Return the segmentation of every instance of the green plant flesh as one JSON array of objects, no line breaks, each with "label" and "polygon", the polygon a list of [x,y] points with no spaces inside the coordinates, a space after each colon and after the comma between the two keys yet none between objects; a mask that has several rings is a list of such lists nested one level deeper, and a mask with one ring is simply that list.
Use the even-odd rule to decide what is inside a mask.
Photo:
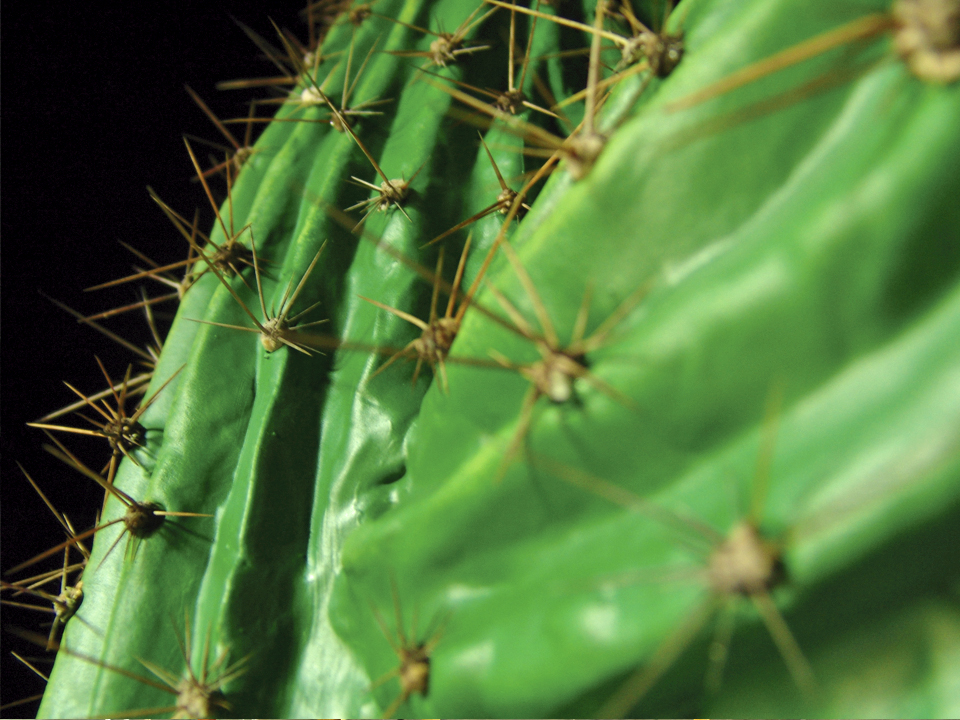
[{"label": "green plant flesh", "polygon": [[[683,33],[683,61],[664,79],[641,68],[615,83],[593,126],[609,139],[595,164],[574,180],[568,158],[526,197],[533,209],[517,224],[495,211],[427,249],[420,246],[495,202],[502,188],[477,134],[477,124],[504,179],[517,191],[545,158],[520,153],[535,144],[503,119],[472,120],[473,109],[440,88],[452,77],[480,88],[506,88],[509,10],[502,8],[468,32],[464,47],[487,45],[444,67],[394,51],[426,50],[439,39],[386,19],[452,32],[476,9],[476,0],[378,0],[362,25],[339,20],[326,38],[316,82],[339,103],[352,42],[351,83],[373,43],[377,44],[348,102],[393,98],[374,115],[353,117],[353,130],[387,177],[411,183],[407,200],[372,212],[355,235],[331,213],[374,197],[348,178],[383,183],[353,137],[321,121],[331,109],[284,104],[234,181],[211,239],[256,245],[267,312],[300,280],[325,241],[328,245],[293,304],[291,316],[319,302],[300,322],[330,321],[291,336],[323,354],[265,350],[256,334],[197,321],[254,327],[246,312],[215,274],[208,271],[184,296],[147,396],[186,365],[141,416],[147,440],[120,464],[115,484],[139,501],[213,517],[169,519],[133,551],[106,554],[122,526],[99,532],[83,582],[82,623],[70,620],[41,710],[45,717],[96,717],[176,705],[176,697],[113,669],[152,677],[144,662],[184,677],[183,617],[189,615],[192,672],[230,652],[210,676],[247,656],[246,671],[224,683],[225,715],[246,717],[366,717],[392,710],[407,717],[685,716],[954,716],[960,715],[960,572],[955,543],[960,504],[960,83],[918,78],[894,50],[893,31],[883,28],[698,103],[684,99],[760,59],[890,7],[886,0],[683,0],[665,26]],[[420,336],[420,329],[360,296],[427,320],[434,286],[396,258],[398,252],[432,271],[444,245],[443,273],[450,284],[468,232],[473,232],[462,288],[471,286],[502,228],[517,261],[498,248],[441,371],[403,359],[378,372],[393,352]],[[718,594],[706,571],[720,541],[745,520],[779,548],[786,582],[734,597]],[[561,100],[585,88],[588,63],[589,32],[538,20],[523,88],[533,104],[550,105],[533,89],[540,80]],[[572,376],[552,375],[555,393],[534,391],[525,369],[597,330]],[[383,678],[421,643],[429,653],[428,693]],[[782,617],[803,656],[784,662],[764,619],[764,597]],[[252,267],[241,266],[241,278],[222,277],[262,323]],[[572,103],[570,126],[529,109],[519,116],[564,137],[584,115],[584,103]],[[517,83],[532,18],[516,14]],[[594,7],[540,7],[593,25]],[[601,76],[610,78],[621,51],[605,38]],[[656,28],[664,12],[654,3],[635,12]],[[736,625],[730,643],[714,642],[714,629]],[[629,37],[628,23],[609,17],[603,26]],[[119,517],[123,506],[111,498],[104,519]],[[814,683],[804,692],[803,668],[808,662]]]}]

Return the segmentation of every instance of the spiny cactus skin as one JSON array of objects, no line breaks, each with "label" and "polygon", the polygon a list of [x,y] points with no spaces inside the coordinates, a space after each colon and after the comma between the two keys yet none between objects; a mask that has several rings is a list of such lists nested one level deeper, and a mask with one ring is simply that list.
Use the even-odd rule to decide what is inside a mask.
[{"label": "spiny cactus skin", "polygon": [[[818,682],[808,697],[799,692],[755,613],[742,620],[719,693],[703,692],[706,639],[681,654],[632,712],[661,716],[956,715],[960,638],[954,534],[960,490],[960,211],[954,199],[960,194],[960,86],[924,83],[894,57],[888,34],[823,56],[681,112],[670,104],[770,53],[889,5],[761,0],[681,3],[667,26],[684,29],[685,57],[671,77],[652,81],[633,108],[626,104],[643,75],[619,83],[598,124],[612,135],[596,165],[579,182],[557,172],[510,238],[563,344],[572,336],[584,292],[593,287],[587,336],[646,282],[651,290],[588,358],[590,375],[631,400],[619,404],[586,378],[576,381],[576,403],[538,403],[525,447],[501,474],[530,383],[514,371],[448,363],[448,395],[425,372],[411,391],[409,367],[399,364],[374,377],[383,357],[350,350],[310,358],[286,349],[267,355],[254,335],[191,321],[250,324],[231,294],[210,273],[186,293],[153,380],[153,389],[186,366],[144,415],[149,449],[121,465],[116,484],[135,497],[215,517],[166,526],[130,559],[116,551],[97,568],[116,534],[97,537],[80,613],[98,632],[71,621],[63,639],[69,649],[139,673],[138,657],[178,674],[184,665],[171,619],[190,613],[196,672],[206,633],[249,669],[224,689],[236,717],[344,717],[382,715],[398,694],[397,680],[370,688],[399,662],[376,617],[422,642],[431,616],[444,626],[431,649],[429,695],[412,695],[398,711],[407,716],[594,716],[637,668],[656,665],[701,607],[707,592],[683,532],[644,510],[601,498],[602,481],[726,532],[746,517],[764,437],[764,408],[773,387],[783,388],[767,489],[755,521],[783,543],[789,584],[774,595]],[[273,262],[263,285],[269,306],[329,240],[297,307],[320,301],[334,334],[358,343],[403,346],[411,337],[408,324],[359,298],[363,295],[422,316],[432,288],[374,244],[359,241],[330,218],[324,202],[341,209],[365,198],[346,177],[376,178],[351,137],[317,123],[278,123],[268,126],[232,190],[234,230],[249,224],[260,254]],[[396,97],[385,117],[360,121],[358,134],[390,178],[416,176],[410,205],[368,218],[366,229],[429,268],[436,257],[418,246],[490,203],[491,169],[473,128],[449,120],[450,95],[414,76],[407,61],[385,53],[374,55],[354,97]],[[168,695],[74,656],[59,655],[41,711],[43,716],[95,716],[170,704]],[[458,357],[488,358],[491,349],[519,364],[538,360],[536,345],[472,309],[452,349]],[[475,7],[474,0],[379,1],[376,12],[423,26],[456,28]],[[431,40],[374,16],[357,30],[355,52],[427,47]],[[499,253],[486,279],[536,327],[544,324],[512,265]],[[517,139],[496,125],[485,135],[505,178],[525,170]],[[471,56],[461,71],[478,87],[501,85],[503,52]],[[503,221],[497,214],[476,223],[466,279],[474,278]],[[541,20],[533,55],[565,48],[571,34]],[[560,62],[552,59],[543,70],[555,92],[573,93]],[[352,30],[346,23],[330,32],[327,50],[346,49]],[[495,40],[509,13],[501,9],[478,34]],[[464,240],[455,235],[445,255],[450,269]],[[482,289],[477,301],[500,312],[492,290]],[[404,612],[393,615],[394,584]],[[234,281],[255,313],[257,300]]]}]

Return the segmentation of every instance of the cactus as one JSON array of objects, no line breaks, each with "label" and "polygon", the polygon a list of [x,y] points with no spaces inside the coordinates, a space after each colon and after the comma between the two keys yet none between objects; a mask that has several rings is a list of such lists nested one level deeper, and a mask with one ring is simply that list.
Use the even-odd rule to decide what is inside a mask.
[{"label": "cactus", "polygon": [[[500,111],[483,115],[450,76],[480,88],[504,86],[508,7],[469,27],[476,0],[380,0],[362,25],[338,20],[325,41],[316,77],[293,95],[338,98],[369,49],[377,45],[351,95],[352,105],[392,96],[382,115],[351,117],[332,103],[284,103],[239,171],[209,236],[220,246],[235,239],[251,254],[202,276],[185,294],[146,393],[155,394],[115,471],[118,489],[170,511],[211,515],[174,521],[108,556],[120,528],[97,532],[77,620],[68,620],[41,716],[103,716],[163,707],[189,717],[216,712],[241,717],[717,715],[724,716],[955,715],[960,641],[954,532],[960,476],[960,388],[958,384],[960,87],[950,76],[951,55],[931,59],[904,30],[919,3],[872,0],[848,5],[790,0],[684,0],[664,26],[684,47],[626,69],[631,19],[605,23],[593,7],[565,9],[588,26],[621,29],[604,61],[625,74],[594,118],[595,96],[566,108],[584,126],[548,181],[502,203],[495,169],[511,183],[543,160],[520,154],[521,145],[555,148],[557,142]],[[531,45],[538,74],[560,99],[576,94],[601,65],[557,52],[601,45],[597,34],[540,18]],[[413,364],[387,358],[428,338],[406,318],[452,317],[466,308],[450,352],[432,349]],[[471,305],[445,303],[469,231],[462,289],[484,276]],[[798,46],[810,56],[795,65],[777,53],[813,37],[839,39],[835,47]],[[464,45],[438,53],[447,36],[422,34],[409,25],[453,32]],[[457,222],[492,208],[468,227],[423,249]],[[557,133],[562,124],[529,110],[525,121]],[[267,318],[319,307],[286,327]],[[341,212],[350,207],[371,211],[358,229]],[[654,27],[663,12],[653,3],[636,9]],[[110,499],[103,519],[114,520],[122,508]],[[171,700],[186,677],[192,694]],[[533,88],[533,70],[512,87]],[[706,620],[719,614],[713,641]]]}]

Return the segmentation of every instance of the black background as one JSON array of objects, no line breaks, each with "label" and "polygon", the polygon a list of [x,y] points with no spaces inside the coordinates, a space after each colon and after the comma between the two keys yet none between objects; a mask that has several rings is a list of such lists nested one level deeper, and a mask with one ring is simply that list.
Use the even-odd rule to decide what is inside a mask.
[{"label": "black background", "polygon": [[[93,357],[98,355],[116,380],[136,357],[67,315],[40,295],[41,290],[87,315],[137,300],[136,285],[86,294],[83,288],[130,273],[135,258],[116,242],[123,239],[163,264],[186,258],[186,244],[147,195],[148,183],[169,204],[187,216],[200,207],[202,230],[212,226],[213,215],[199,185],[190,181],[192,170],[181,139],[184,132],[223,143],[218,132],[182,88],[187,82],[221,118],[245,116],[248,101],[263,91],[217,91],[216,81],[278,74],[231,19],[232,15],[273,41],[275,35],[267,16],[305,39],[307,27],[297,16],[302,3],[285,0],[268,5],[241,0],[187,4],[53,2],[4,4],[2,29],[3,69],[2,140],[2,433],[2,547],[2,568],[10,567],[64,540],[61,529],[19,472],[19,461],[78,529],[91,526],[103,491],[42,451],[43,433],[24,424],[74,400],[64,380],[90,395],[106,385]],[[6,632],[2,633],[2,704],[43,691],[43,682],[25,670],[9,654],[13,648],[35,656],[43,653]],[[97,469],[110,457],[105,443],[95,438],[61,436],[68,446]],[[104,323],[141,347],[150,339],[141,313]],[[36,628],[47,616],[3,607],[3,625]],[[33,716],[36,703],[6,710],[7,717]],[[64,418],[65,424],[83,425],[83,420]],[[147,290],[158,295],[163,287],[151,284]],[[222,194],[223,182],[215,179],[214,188]]]}]

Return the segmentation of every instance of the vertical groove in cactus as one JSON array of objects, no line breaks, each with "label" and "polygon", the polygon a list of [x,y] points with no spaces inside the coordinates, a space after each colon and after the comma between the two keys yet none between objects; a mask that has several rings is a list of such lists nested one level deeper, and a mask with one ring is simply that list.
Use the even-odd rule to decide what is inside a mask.
[{"label": "vertical groove in cactus", "polygon": [[[119,467],[115,485],[139,500],[211,517],[168,519],[154,536],[106,555],[120,527],[98,532],[84,580],[83,622],[69,621],[40,712],[43,717],[99,717],[174,705],[175,695],[115,670],[151,677],[147,664],[184,676],[183,636],[189,622],[192,671],[200,675],[207,642],[213,677],[242,658],[245,669],[223,685],[224,716],[273,717],[792,716],[956,716],[960,642],[955,526],[960,512],[960,179],[960,83],[915,74],[952,60],[901,60],[919,41],[897,38],[887,0],[843,4],[789,0],[684,0],[669,13],[664,30],[683,37],[683,58],[668,78],[625,72],[594,121],[606,147],[578,179],[569,157],[522,199],[532,207],[519,222],[496,210],[429,248],[424,244],[495,202],[501,189],[481,136],[506,183],[518,191],[543,160],[509,117],[481,118],[445,88],[505,86],[510,11],[502,6],[463,38],[469,51],[445,68],[426,55],[441,37],[414,29],[454,32],[477,7],[477,0],[379,0],[361,25],[338,19],[324,42],[316,79],[301,77],[232,184],[209,238],[255,243],[260,279],[248,266],[237,279],[207,272],[184,295],[146,397],[184,367],[143,414],[147,445]],[[447,292],[469,233],[464,290],[491,261],[443,366],[388,358],[420,335],[421,328],[381,306],[427,321],[436,289],[429,278],[441,251]],[[584,89],[589,33],[537,18],[524,92],[548,106]],[[727,596],[717,591],[717,552],[736,527],[749,527],[775,550],[787,581]],[[693,95],[804,40],[872,16],[873,31],[700,102]],[[330,320],[292,337],[313,352],[261,345],[249,315],[281,307],[325,242],[324,250],[291,307],[291,316],[317,304],[300,322]],[[335,104],[375,45],[349,102],[392,99],[338,133],[327,105],[299,103],[305,87],[321,88]],[[531,368],[558,355],[579,368],[550,389],[532,389]],[[572,103],[566,121],[527,110],[520,116],[551,133],[569,133],[584,116],[583,103]],[[592,26],[595,3],[538,7]],[[414,685],[401,660],[429,654],[429,684]],[[385,181],[410,183],[407,200],[378,202],[373,190]],[[664,7],[653,1],[634,8],[658,32]],[[531,17],[516,13],[518,56],[526,49]],[[603,76],[612,76],[621,50],[608,37]],[[736,629],[720,649],[713,627]],[[121,506],[110,499],[104,519],[117,517]],[[900,14],[929,4],[900,1]]]}]

